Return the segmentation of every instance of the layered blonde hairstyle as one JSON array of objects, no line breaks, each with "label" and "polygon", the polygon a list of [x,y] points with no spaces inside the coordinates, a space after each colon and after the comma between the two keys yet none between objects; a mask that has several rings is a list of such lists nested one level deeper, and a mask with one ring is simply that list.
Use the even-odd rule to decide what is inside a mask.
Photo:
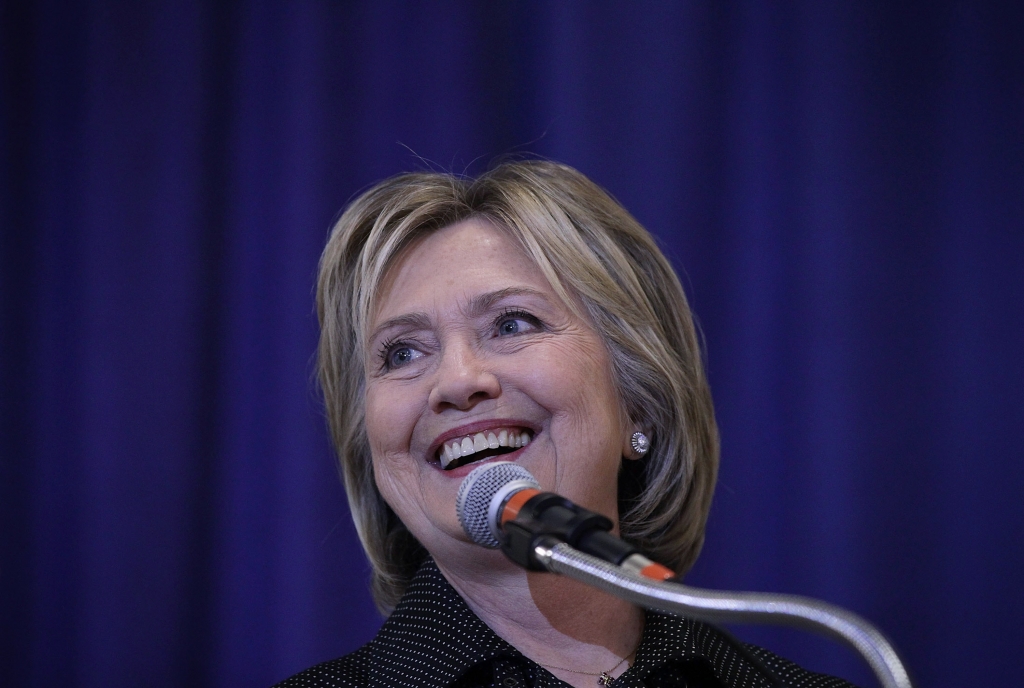
[{"label": "layered blonde hairstyle", "polygon": [[632,422],[651,437],[651,449],[640,461],[624,461],[619,481],[621,535],[652,557],[682,573],[690,568],[701,548],[718,467],[718,436],[696,328],[680,282],[650,234],[606,192],[573,168],[548,161],[507,162],[473,180],[442,173],[406,173],[379,183],[352,201],[334,226],[320,262],[317,301],[321,332],[318,354],[318,376],[355,526],[372,567],[372,592],[383,614],[389,614],[427,554],[383,499],[376,486],[364,421],[366,336],[381,283],[404,249],[426,234],[469,218],[481,218],[501,229],[533,259],[567,307],[593,324],[609,351],[621,401]]}]

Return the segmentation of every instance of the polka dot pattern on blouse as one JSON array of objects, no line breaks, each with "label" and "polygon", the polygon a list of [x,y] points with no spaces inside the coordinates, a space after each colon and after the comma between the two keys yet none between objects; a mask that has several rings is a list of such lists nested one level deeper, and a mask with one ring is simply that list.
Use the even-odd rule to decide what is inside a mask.
[{"label": "polka dot pattern on blouse", "polygon": [[[485,688],[566,688],[566,684],[501,639],[473,613],[431,560],[425,561],[397,607],[372,641],[349,655],[314,666],[278,684],[275,688]],[[786,688],[850,688],[850,684],[838,678],[812,673],[763,649],[738,643],[711,625],[676,616],[647,611],[644,633],[634,664],[611,684],[618,688],[773,688],[767,670]]]}]

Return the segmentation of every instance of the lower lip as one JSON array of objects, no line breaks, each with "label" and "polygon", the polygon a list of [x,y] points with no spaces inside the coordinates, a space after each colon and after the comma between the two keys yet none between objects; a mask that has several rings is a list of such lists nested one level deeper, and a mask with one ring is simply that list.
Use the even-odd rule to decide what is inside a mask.
[{"label": "lower lip", "polygon": [[504,461],[516,461],[523,453],[525,446],[515,450],[515,451],[495,456],[479,461],[472,462],[453,469],[447,470],[441,467],[440,462],[431,462],[439,472],[454,478],[463,478],[474,469],[478,466],[493,462]]}]

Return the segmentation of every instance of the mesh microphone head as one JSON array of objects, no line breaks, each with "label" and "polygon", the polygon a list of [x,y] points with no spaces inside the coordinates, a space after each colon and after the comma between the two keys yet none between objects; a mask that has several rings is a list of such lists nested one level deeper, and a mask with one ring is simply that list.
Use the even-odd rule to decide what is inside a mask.
[{"label": "mesh microphone head", "polygon": [[499,526],[500,510],[505,501],[514,493],[527,488],[540,489],[540,486],[529,471],[517,464],[510,462],[494,462],[481,465],[468,474],[461,484],[458,492],[456,508],[459,519],[466,533],[476,543],[493,549],[500,546],[500,533]]}]

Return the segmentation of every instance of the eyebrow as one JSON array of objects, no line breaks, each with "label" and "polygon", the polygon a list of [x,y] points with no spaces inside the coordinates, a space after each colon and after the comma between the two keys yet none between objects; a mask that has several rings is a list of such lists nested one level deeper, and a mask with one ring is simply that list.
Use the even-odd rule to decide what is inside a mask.
[{"label": "eyebrow", "polygon": [[397,328],[420,329],[426,329],[429,325],[429,318],[424,313],[414,313],[394,317],[387,320],[375,328],[369,341],[372,341],[379,337],[381,333],[387,330]]},{"label": "eyebrow", "polygon": [[480,315],[494,308],[495,304],[507,298],[517,296],[527,296],[547,300],[542,293],[534,289],[526,287],[510,287],[507,288],[479,295],[470,300],[468,311],[471,317]]},{"label": "eyebrow", "polygon": [[[494,308],[497,303],[507,298],[518,296],[533,297],[548,301],[542,293],[534,289],[526,287],[510,287],[472,297],[468,305],[468,313],[470,317],[477,317]],[[398,328],[417,329],[428,329],[430,322],[428,316],[424,313],[409,313],[390,318],[376,327],[373,331],[370,341],[376,340],[385,330]]]}]

